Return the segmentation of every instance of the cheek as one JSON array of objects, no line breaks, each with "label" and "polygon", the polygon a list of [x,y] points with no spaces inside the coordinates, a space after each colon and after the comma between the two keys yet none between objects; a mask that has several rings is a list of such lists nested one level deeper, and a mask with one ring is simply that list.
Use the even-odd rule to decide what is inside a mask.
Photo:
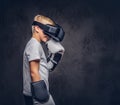
[{"label": "cheek", "polygon": [[49,37],[46,35],[44,35],[44,38],[48,39]]}]

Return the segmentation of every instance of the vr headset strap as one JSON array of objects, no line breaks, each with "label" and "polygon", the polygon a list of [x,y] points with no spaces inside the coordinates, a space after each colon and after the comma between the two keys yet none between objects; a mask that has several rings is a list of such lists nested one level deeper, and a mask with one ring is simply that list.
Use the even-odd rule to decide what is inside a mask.
[{"label": "vr headset strap", "polygon": [[45,30],[49,30],[49,28],[45,25],[39,22],[35,21],[32,23],[32,25],[36,25],[40,27],[41,29]]}]

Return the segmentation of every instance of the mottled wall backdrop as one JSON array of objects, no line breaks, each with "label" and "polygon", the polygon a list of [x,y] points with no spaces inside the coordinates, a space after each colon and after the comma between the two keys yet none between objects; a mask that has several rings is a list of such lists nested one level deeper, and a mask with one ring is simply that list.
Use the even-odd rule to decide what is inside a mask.
[{"label": "mottled wall backdrop", "polygon": [[49,77],[50,85],[50,90],[52,94],[57,105],[120,105],[120,42],[120,5],[119,1],[109,0],[46,0],[6,0],[2,1],[0,1],[0,68],[0,105],[24,105],[22,93],[22,56],[25,45],[31,36],[31,26],[34,16],[38,14],[42,14],[50,17],[55,20],[58,24],[62,25],[66,33],[66,35],[62,43],[66,50],[65,54],[62,60],[54,72],[50,73],[50,79]]}]

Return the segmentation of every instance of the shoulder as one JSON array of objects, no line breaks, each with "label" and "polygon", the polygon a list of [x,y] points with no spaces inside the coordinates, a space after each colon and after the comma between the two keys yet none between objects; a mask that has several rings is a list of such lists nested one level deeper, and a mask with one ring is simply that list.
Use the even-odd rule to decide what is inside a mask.
[{"label": "shoulder", "polygon": [[38,42],[35,38],[31,38],[28,42],[26,46],[25,51],[27,53],[42,53],[43,48],[42,47],[41,43]]},{"label": "shoulder", "polygon": [[31,38],[28,42],[26,46],[26,48],[33,50],[31,49],[33,48],[41,48],[42,47],[40,43],[34,38]]}]

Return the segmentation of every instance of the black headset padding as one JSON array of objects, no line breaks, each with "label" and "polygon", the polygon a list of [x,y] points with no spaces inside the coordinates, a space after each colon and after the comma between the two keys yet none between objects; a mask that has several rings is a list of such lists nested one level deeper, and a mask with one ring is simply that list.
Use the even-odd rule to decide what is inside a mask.
[{"label": "black headset padding", "polygon": [[[48,36],[53,38],[54,40],[59,41],[59,42],[63,40],[65,32],[64,31],[61,26],[60,27],[57,23],[55,26],[49,25],[50,24],[45,25],[39,22],[35,21],[34,21],[32,25],[37,25],[43,30],[44,34],[48,35]],[[50,27],[54,27],[55,28],[56,26],[57,30],[56,33],[50,33],[49,31]]]}]

